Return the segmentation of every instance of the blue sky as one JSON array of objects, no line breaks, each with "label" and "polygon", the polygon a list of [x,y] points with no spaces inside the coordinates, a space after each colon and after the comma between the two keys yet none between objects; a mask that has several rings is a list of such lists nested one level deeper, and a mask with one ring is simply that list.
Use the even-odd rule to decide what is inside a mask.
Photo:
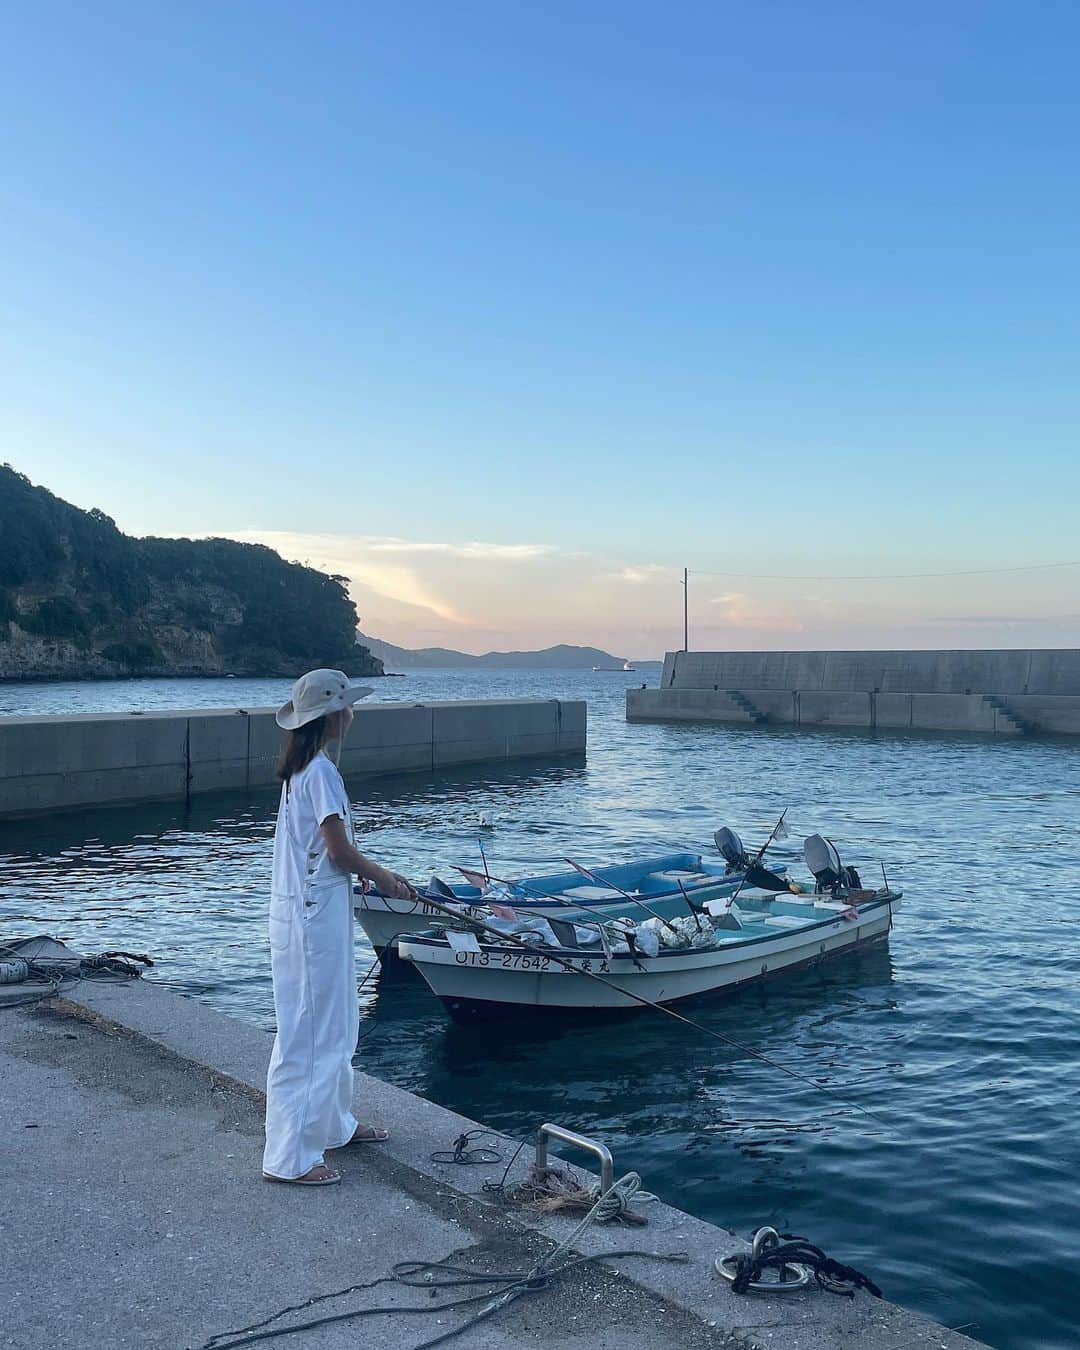
[{"label": "blue sky", "polygon": [[[1080,558],[1075,519],[1080,471],[1075,59],[1080,11],[1073,3],[910,3],[515,4],[44,3],[0,10],[0,456],[71,501],[102,507],[132,532],[266,538],[288,554],[348,570],[366,627],[396,641],[518,646],[567,638],[642,656],[679,643],[679,570],[798,575],[939,571]],[[692,591],[697,646],[1078,645],[1077,569],[947,581],[786,583],[699,577]]]}]

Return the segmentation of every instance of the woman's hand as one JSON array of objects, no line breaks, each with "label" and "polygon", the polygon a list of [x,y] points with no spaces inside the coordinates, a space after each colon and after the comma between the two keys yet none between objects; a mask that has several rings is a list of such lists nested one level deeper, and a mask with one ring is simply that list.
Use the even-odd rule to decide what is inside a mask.
[{"label": "woman's hand", "polygon": [[379,867],[375,875],[371,878],[379,892],[387,898],[405,901],[415,901],[418,897],[416,891],[406,878],[385,868]]},{"label": "woman's hand", "polygon": [[416,890],[410,882],[404,877],[397,873],[391,872],[390,874],[398,888],[395,898],[410,900],[415,901],[419,898]]}]

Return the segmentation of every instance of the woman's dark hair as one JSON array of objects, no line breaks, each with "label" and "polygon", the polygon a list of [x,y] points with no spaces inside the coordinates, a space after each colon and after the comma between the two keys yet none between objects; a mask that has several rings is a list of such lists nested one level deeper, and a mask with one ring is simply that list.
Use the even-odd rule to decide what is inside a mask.
[{"label": "woman's dark hair", "polygon": [[276,768],[276,775],[280,781],[288,783],[292,776],[305,768],[312,761],[326,740],[327,726],[327,719],[325,715],[308,722],[296,729],[287,732]]}]

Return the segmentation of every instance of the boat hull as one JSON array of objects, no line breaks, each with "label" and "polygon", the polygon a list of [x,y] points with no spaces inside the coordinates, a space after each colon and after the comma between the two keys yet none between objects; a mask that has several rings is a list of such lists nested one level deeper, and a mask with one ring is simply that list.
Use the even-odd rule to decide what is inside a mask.
[{"label": "boat hull", "polygon": [[[664,1004],[733,992],[754,982],[840,956],[888,938],[897,901],[887,901],[871,906],[854,921],[838,917],[798,932],[780,931],[777,935],[733,940],[729,946],[700,952],[671,952],[641,961],[642,969],[626,958],[603,959],[578,953],[560,953],[575,969],[566,971],[546,951],[525,952],[510,946],[497,946],[477,952],[454,951],[437,939],[404,939],[399,950],[402,958],[413,963],[455,1020],[502,1017],[513,1011],[531,1015],[539,1011],[626,1011],[642,1006],[640,1000]],[[602,976],[602,981],[590,978],[586,971]]]},{"label": "boat hull", "polygon": [[361,896],[357,893],[354,898],[354,912],[376,952],[396,951],[395,943],[399,937],[420,933],[431,928],[434,921],[446,918],[445,909],[434,907],[421,900],[411,907],[403,902],[393,902],[393,908],[380,896]]},{"label": "boat hull", "polygon": [[[632,1002],[627,1006],[576,1006],[542,1003],[532,1005],[508,1004],[484,999],[440,996],[440,1000],[452,1021],[463,1026],[480,1022],[494,1023],[527,1019],[531,1022],[541,1019],[546,1023],[617,1020],[646,1010],[644,1005]],[[847,955],[879,949],[888,940],[887,932],[846,945],[843,949],[810,956],[759,974],[698,993],[661,1001],[661,1007],[673,1003],[689,1007],[699,1003],[735,997],[751,984],[762,983],[815,967]],[[395,966],[404,967],[410,963],[398,960]]]}]

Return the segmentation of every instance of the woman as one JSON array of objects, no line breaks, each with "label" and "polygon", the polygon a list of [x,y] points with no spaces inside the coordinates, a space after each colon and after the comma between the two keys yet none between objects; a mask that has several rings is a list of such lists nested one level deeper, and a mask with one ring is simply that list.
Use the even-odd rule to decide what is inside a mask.
[{"label": "woman", "polygon": [[337,756],[353,717],[352,704],[372,691],[352,685],[341,671],[320,669],[301,676],[275,720],[287,733],[278,768],[282,790],[275,834],[269,927],[277,1032],[268,1069],[264,1179],[319,1187],[340,1182],[342,1174],[325,1163],[324,1149],[387,1139],[386,1131],[359,1124],[351,1112],[353,1078],[351,1058],[356,1046],[359,1020],[354,967],[352,874],[394,899],[416,899],[415,891],[404,878],[365,858],[355,847],[349,802],[339,769],[326,753],[328,743],[337,742]]}]

